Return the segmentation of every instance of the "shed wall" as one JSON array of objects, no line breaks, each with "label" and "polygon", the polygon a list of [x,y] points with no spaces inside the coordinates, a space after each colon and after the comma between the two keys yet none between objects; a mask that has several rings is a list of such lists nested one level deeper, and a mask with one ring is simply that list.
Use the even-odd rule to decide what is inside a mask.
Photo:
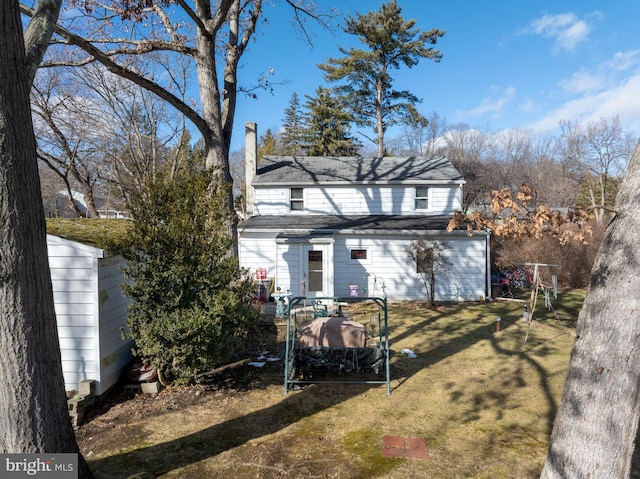
[{"label": "shed wall", "polygon": [[132,359],[131,347],[133,343],[131,339],[123,340],[121,331],[126,328],[127,310],[130,299],[125,297],[122,292],[121,285],[125,280],[121,269],[126,261],[121,257],[111,257],[99,260],[98,276],[99,290],[99,312],[100,316],[99,333],[99,362],[101,371],[100,382],[96,387],[96,394],[100,395],[117,382],[123,369]]},{"label": "shed wall", "polygon": [[94,292],[97,288],[96,263],[92,250],[74,248],[65,243],[48,241],[48,250],[60,346],[65,386],[67,390],[77,389],[79,381],[86,379],[99,379],[99,368],[96,359],[98,336],[95,322],[96,308]]},{"label": "shed wall", "polygon": [[128,298],[123,297],[120,286],[125,281],[121,270],[124,260],[120,257],[102,258],[104,252],[100,249],[48,235],[48,251],[63,369],[66,390],[77,390],[79,382],[85,379],[94,379],[96,383],[96,394],[100,395],[116,382],[123,368],[131,360],[131,341],[121,340],[121,329],[126,323]]}]

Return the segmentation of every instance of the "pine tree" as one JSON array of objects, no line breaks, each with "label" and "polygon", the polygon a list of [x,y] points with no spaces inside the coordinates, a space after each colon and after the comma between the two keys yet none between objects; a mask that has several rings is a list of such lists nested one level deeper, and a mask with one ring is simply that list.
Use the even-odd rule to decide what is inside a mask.
[{"label": "pine tree", "polygon": [[357,36],[368,50],[351,48],[347,50],[339,46],[343,58],[329,58],[326,63],[318,65],[325,73],[325,79],[334,82],[345,82],[337,88],[347,98],[346,104],[351,109],[358,124],[373,127],[379,156],[383,156],[385,131],[392,125],[402,123],[408,116],[414,123],[419,115],[413,104],[422,101],[407,90],[398,91],[393,89],[393,79],[390,74],[390,69],[398,69],[403,65],[410,68],[417,64],[421,58],[428,58],[438,63],[442,56],[440,51],[427,45],[434,45],[445,32],[435,29],[420,33],[419,29],[415,28],[416,20],[404,20],[401,14],[401,9],[394,0],[381,6],[379,11],[348,18],[343,31]]},{"label": "pine tree", "polygon": [[271,129],[267,129],[264,135],[259,139],[258,152],[258,164],[264,156],[277,155],[283,153],[277,136],[273,133]]},{"label": "pine tree", "polygon": [[299,155],[303,154],[304,138],[302,114],[297,94],[294,90],[291,97],[288,108],[284,112],[285,116],[283,120],[283,130],[281,138],[282,153],[289,155]]},{"label": "pine tree", "polygon": [[311,156],[356,156],[362,145],[350,135],[350,124],[353,118],[351,114],[345,110],[340,99],[332,94],[331,90],[318,86],[315,97],[308,96],[305,105],[307,111],[306,118],[306,128],[307,154]]}]

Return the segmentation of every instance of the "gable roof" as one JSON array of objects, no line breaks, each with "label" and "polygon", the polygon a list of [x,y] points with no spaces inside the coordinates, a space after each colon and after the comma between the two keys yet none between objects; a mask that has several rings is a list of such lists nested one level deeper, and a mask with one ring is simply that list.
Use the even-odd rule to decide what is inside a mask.
[{"label": "gable roof", "polygon": [[252,184],[256,186],[286,185],[291,186],[297,185],[338,184],[398,184],[410,182],[416,184],[464,184],[464,178],[445,156],[429,157],[385,157],[381,158],[339,157],[265,156],[260,163]]}]

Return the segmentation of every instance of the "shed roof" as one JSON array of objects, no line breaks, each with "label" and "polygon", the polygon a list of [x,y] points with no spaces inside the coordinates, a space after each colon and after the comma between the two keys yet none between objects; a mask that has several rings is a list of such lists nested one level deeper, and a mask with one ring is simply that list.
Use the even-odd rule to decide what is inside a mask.
[{"label": "shed roof", "polygon": [[464,184],[464,178],[445,156],[425,157],[385,157],[381,158],[339,157],[265,156],[260,163],[253,182],[254,186],[280,185],[285,184],[289,186],[327,183],[336,184],[352,184],[356,183],[371,184],[398,184],[407,182],[437,184]]}]

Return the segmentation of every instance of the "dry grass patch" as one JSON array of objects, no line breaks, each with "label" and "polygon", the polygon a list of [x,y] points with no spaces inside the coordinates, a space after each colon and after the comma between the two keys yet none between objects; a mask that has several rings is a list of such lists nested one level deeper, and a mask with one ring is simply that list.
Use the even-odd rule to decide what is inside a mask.
[{"label": "dry grass patch", "polygon": [[131,227],[131,221],[122,219],[86,218],[69,219],[53,218],[48,218],[46,221],[47,233],[65,238],[71,240],[105,249],[110,254],[117,254],[126,243]]},{"label": "dry grass patch", "polygon": [[[527,343],[522,347],[528,324],[520,320],[523,304],[504,302],[443,305],[432,311],[417,303],[393,303],[389,309],[390,339],[392,350],[392,394],[387,396],[385,386],[318,384],[284,395],[282,360],[257,370],[245,365],[225,372],[196,387],[163,392],[155,397],[138,397],[114,406],[78,431],[79,442],[98,479],[135,477],[190,478],[253,478],[308,477],[337,478],[537,478],[544,462],[549,434],[560,398],[572,343],[575,322],[584,292],[563,292],[553,305],[560,320],[539,306],[538,319],[532,323]],[[407,437],[425,437],[429,451],[428,460],[389,459],[381,455],[382,439],[385,434]],[[257,330],[260,347],[282,354],[282,327]],[[355,319],[369,319],[366,305],[354,310]],[[400,352],[407,348],[418,355],[413,360]],[[495,318],[501,316],[501,331],[496,333]],[[256,353],[250,349],[247,358]]]}]

